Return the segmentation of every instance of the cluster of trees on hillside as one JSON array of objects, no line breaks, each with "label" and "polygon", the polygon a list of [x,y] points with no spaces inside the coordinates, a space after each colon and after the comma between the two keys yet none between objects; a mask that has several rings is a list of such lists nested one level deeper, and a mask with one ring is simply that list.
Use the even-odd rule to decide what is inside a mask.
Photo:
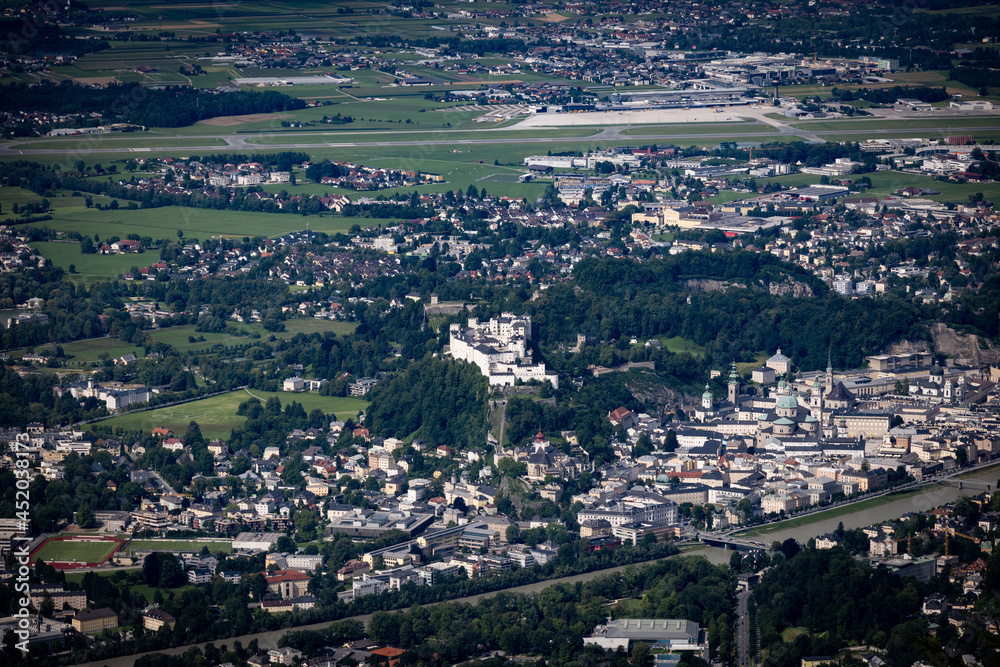
[{"label": "cluster of trees on hillside", "polygon": [[30,85],[14,83],[0,90],[0,111],[23,111],[27,110],[64,115],[98,113],[105,122],[128,123],[150,127],[180,127],[190,125],[200,120],[221,116],[288,111],[305,108],[305,101],[276,92],[233,92],[221,93],[187,87],[173,86],[160,89],[148,88],[136,83],[111,84],[103,88],[84,87],[67,80],[57,84],[45,82]]},{"label": "cluster of trees on hillside", "polygon": [[[910,664],[921,657],[922,638],[928,636],[928,618],[919,614],[924,594],[934,589],[912,579],[902,580],[884,568],[873,569],[861,564],[841,549],[822,550],[808,549],[797,552],[797,547],[786,552],[790,559],[779,558],[779,562],[763,576],[753,593],[762,644],[769,647],[769,656],[765,664],[771,667],[791,667],[799,664],[803,655],[836,654],[843,646],[865,644],[885,649],[894,664]],[[783,643],[780,634],[785,628],[801,628],[809,632],[790,644]]]},{"label": "cluster of trees on hillside", "polygon": [[485,416],[488,387],[486,379],[475,365],[429,357],[411,364],[405,372],[386,379],[374,387],[367,396],[371,403],[366,413],[366,424],[373,434],[403,438],[423,438],[433,444],[445,444],[459,448],[482,446],[486,441],[487,426]]},{"label": "cluster of trees on hillside", "polygon": [[670,258],[650,260],[642,264],[609,258],[583,260],[575,271],[577,289],[572,285],[556,285],[526,304],[543,347],[574,340],[580,332],[608,342],[635,336],[641,339],[681,336],[709,348],[716,356],[716,364],[750,360],[757,350],[787,349],[803,370],[824,368],[829,350],[837,367],[859,367],[866,355],[879,353],[889,342],[908,337],[921,337],[920,323],[925,315],[914,303],[891,298],[864,301],[845,299],[816,285],[816,297],[773,295],[762,286],[692,294],[679,283],[683,277],[741,281],[745,275],[766,275],[773,269],[777,274],[769,284],[798,282],[815,286],[815,278],[805,278],[780,263],[770,269],[765,255],[737,252],[729,253],[684,253]]}]

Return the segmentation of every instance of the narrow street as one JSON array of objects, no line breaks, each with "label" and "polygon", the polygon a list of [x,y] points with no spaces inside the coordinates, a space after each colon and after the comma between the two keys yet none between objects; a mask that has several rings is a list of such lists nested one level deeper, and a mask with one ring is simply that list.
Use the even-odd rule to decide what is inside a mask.
[{"label": "narrow street", "polygon": [[738,592],[737,599],[738,603],[737,608],[736,632],[737,652],[737,656],[736,667],[750,667],[751,663],[749,648],[749,611],[748,602],[750,595],[750,591]]}]

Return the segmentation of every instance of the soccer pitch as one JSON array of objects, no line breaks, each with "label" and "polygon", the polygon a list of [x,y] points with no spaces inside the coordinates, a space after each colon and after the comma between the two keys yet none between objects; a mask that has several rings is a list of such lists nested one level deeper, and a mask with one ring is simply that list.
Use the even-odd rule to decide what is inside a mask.
[{"label": "soccer pitch", "polygon": [[120,543],[108,540],[95,540],[53,539],[44,543],[31,557],[35,560],[42,560],[48,563],[56,562],[101,563],[111,556]]}]

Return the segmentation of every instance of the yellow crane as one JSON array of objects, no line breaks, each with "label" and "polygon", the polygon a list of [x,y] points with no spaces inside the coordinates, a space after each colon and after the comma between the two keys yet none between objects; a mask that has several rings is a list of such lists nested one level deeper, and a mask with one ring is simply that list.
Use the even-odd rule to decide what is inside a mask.
[{"label": "yellow crane", "polygon": [[945,556],[949,556],[949,536],[961,537],[972,541],[977,545],[981,543],[980,539],[973,536],[967,535],[959,532],[950,527],[949,527],[944,530],[945,534]]}]

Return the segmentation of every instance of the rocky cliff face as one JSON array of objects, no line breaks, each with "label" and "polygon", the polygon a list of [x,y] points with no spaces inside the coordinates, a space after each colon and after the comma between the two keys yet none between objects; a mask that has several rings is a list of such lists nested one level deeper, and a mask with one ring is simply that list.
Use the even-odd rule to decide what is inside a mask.
[{"label": "rocky cliff face", "polygon": [[[810,286],[787,277],[784,281],[768,283],[762,280],[752,283],[749,287],[767,291],[771,294],[781,296],[789,295],[795,297],[812,297],[814,293]],[[720,290],[725,291],[730,288],[742,288],[747,286],[737,282],[731,282],[713,279],[686,279],[684,283],[684,288],[694,294]]]},{"label": "rocky cliff face", "polygon": [[724,281],[712,279],[688,279],[684,281],[684,288],[694,294],[720,290],[725,291],[731,284]]},{"label": "rocky cliff face", "polygon": [[954,357],[957,364],[973,366],[980,366],[1000,364],[1000,348],[987,339],[976,335],[959,333],[942,323],[937,323],[931,326],[931,331],[934,352]]},{"label": "rocky cliff face", "polygon": [[[814,296],[814,292],[810,286],[804,283],[793,280],[791,278],[787,278],[781,282],[771,283],[766,286],[770,294],[781,296],[789,295],[795,297],[810,297]],[[763,282],[760,286],[764,287]]]}]

